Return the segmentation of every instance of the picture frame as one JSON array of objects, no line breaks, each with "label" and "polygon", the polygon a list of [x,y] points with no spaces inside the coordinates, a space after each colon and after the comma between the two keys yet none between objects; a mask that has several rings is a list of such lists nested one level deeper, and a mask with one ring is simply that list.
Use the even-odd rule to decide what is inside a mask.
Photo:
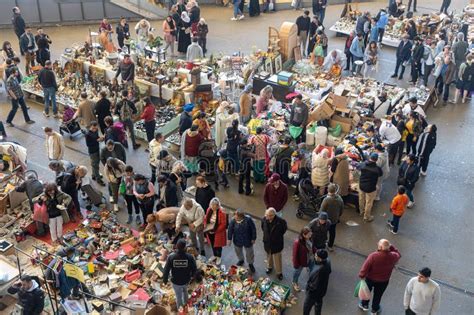
[{"label": "picture frame", "polygon": [[276,57],[275,57],[274,61],[275,67],[275,73],[278,73],[283,70],[282,62],[282,58],[281,54]]},{"label": "picture frame", "polygon": [[273,69],[272,62],[270,58],[267,58],[265,61],[265,71],[271,75],[273,75],[274,74]]}]

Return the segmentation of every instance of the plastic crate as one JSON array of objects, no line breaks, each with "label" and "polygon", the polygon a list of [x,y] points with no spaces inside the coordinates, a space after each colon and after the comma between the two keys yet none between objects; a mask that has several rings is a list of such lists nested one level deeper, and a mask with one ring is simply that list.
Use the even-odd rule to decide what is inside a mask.
[{"label": "plastic crate", "polygon": [[[287,300],[290,293],[290,287],[280,283],[273,281],[272,281],[270,286],[269,289],[264,292],[261,298],[262,300],[270,302],[272,305],[278,308],[282,309],[286,307],[286,300]],[[268,296],[273,289],[276,286],[280,287],[284,289],[283,294],[281,295],[283,298],[279,304],[274,303],[274,300],[271,300],[266,297]]]}]

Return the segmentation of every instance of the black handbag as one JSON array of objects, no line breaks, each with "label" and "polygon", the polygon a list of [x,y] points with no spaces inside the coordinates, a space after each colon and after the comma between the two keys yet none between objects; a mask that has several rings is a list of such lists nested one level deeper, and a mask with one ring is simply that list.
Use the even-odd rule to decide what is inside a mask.
[{"label": "black handbag", "polygon": [[409,169],[410,165],[408,165],[406,170],[404,176],[398,176],[397,181],[397,185],[399,185],[406,186],[407,182],[406,176]]}]

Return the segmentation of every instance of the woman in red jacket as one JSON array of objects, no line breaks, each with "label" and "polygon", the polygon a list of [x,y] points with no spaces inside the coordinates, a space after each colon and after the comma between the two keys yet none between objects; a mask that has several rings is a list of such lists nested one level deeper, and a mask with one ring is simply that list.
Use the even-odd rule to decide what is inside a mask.
[{"label": "woman in red jacket", "polygon": [[315,265],[314,255],[311,242],[312,232],[309,227],[304,227],[301,231],[298,238],[294,241],[293,248],[293,265],[295,269],[293,276],[293,287],[296,292],[299,292],[300,290],[298,283],[299,278],[303,268],[307,267],[310,273],[313,269]]},{"label": "woman in red jacket", "polygon": [[155,106],[151,101],[151,99],[147,97],[144,101],[145,101],[145,107],[144,105],[143,111],[140,117],[144,121],[144,125],[148,142],[152,141],[154,139],[155,127],[156,126],[155,115],[156,109],[155,111]]},{"label": "woman in red jacket", "polygon": [[213,198],[210,202],[210,206],[207,210],[204,220],[205,226],[204,231],[206,235],[208,242],[211,246],[213,251],[213,255],[209,261],[210,262],[215,261],[216,265],[220,265],[221,261],[222,251],[222,247],[226,246],[226,242],[227,216],[221,207],[220,202],[218,198]]}]

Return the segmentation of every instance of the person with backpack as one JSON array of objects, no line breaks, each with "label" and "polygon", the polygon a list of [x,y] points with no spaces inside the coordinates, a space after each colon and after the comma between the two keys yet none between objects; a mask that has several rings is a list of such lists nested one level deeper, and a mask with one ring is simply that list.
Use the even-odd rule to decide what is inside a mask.
[{"label": "person with backpack", "polygon": [[321,249],[316,252],[315,258],[317,263],[311,272],[307,283],[306,290],[306,294],[304,302],[303,311],[303,315],[309,315],[314,305],[315,309],[315,315],[321,315],[322,307],[323,303],[323,299],[326,294],[329,282],[329,278],[331,271],[332,273],[330,261],[328,257],[328,253],[325,249]]},{"label": "person with backpack", "polygon": [[135,104],[128,99],[128,91],[123,89],[122,94],[122,99],[116,104],[115,111],[115,115],[118,115],[125,128],[128,129],[132,141],[132,145],[134,150],[138,149],[141,145],[136,142],[134,127],[134,123],[133,121],[134,117],[138,112]]},{"label": "person with backpack", "polygon": [[418,166],[416,162],[416,156],[413,154],[409,154],[402,163],[399,169],[397,184],[405,186],[406,190],[406,194],[407,194],[410,200],[407,206],[408,208],[412,208],[415,204],[413,192],[415,185],[419,178],[420,171]]},{"label": "person with backpack", "polygon": [[141,209],[142,213],[143,220],[142,227],[143,229],[145,227],[145,223],[148,215],[153,213],[153,211],[155,200],[155,190],[154,186],[145,176],[137,173],[134,177],[133,193],[137,199]]}]

